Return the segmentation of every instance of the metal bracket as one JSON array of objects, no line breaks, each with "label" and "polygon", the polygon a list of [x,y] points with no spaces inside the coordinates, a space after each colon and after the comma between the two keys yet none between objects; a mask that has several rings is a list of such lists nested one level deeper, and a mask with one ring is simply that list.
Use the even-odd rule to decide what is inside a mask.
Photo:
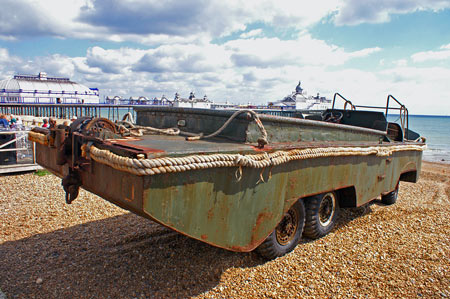
[{"label": "metal bracket", "polygon": [[65,200],[66,198],[66,203],[69,204],[76,199],[79,193],[79,187],[81,186],[82,182],[81,183],[81,178],[78,172],[69,168],[69,174],[65,177],[62,180],[62,184],[63,188],[66,193]]}]

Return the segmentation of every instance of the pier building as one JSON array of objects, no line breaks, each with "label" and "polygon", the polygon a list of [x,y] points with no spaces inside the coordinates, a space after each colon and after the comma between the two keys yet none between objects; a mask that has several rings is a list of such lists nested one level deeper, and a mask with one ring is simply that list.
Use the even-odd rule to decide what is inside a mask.
[{"label": "pier building", "polygon": [[54,77],[48,77],[45,72],[41,72],[37,75],[16,75],[10,79],[0,81],[0,103],[22,103],[47,104],[51,103],[60,104],[99,104],[99,92],[97,88],[89,88],[81,84],[72,81],[68,78]]},{"label": "pier building", "polygon": [[191,92],[189,98],[181,98],[179,94],[177,93],[176,92],[175,97],[172,103],[173,103],[173,107],[192,108],[197,108],[210,109],[211,107],[211,101],[207,98],[206,94],[203,98],[196,98],[193,92]]},{"label": "pier building", "polygon": [[331,107],[331,99],[321,96],[318,92],[316,96],[311,96],[307,97],[306,92],[301,86],[300,80],[296,87],[295,91],[283,98],[282,100],[273,102],[269,102],[269,106],[273,108],[288,109],[308,111],[312,111],[316,110],[320,111],[328,109]]}]

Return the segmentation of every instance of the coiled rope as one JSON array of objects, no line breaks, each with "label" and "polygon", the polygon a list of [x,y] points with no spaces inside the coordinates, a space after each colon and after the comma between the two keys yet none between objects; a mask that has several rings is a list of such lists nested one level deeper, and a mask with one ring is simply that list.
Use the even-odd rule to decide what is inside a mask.
[{"label": "coiled rope", "polygon": [[222,132],[231,122],[234,118],[241,114],[246,113],[250,114],[257,125],[261,133],[261,137],[258,140],[258,145],[261,149],[264,145],[268,144],[267,135],[267,133],[261,121],[258,116],[253,110],[244,109],[242,110],[238,110],[232,114],[232,116],[215,132],[211,134],[204,136],[201,134],[197,136],[195,136],[187,137],[186,140],[191,141],[195,140],[211,138],[216,136]]},{"label": "coiled rope", "polygon": [[123,136],[128,136],[139,137],[148,134],[157,134],[170,135],[174,136],[179,135],[180,131],[178,128],[173,128],[161,129],[152,127],[135,125],[128,121],[124,121],[124,120],[117,123],[118,130],[121,134]]},{"label": "coiled rope", "polygon": [[[117,122],[118,131],[124,136],[128,135],[129,136],[139,137],[145,134],[156,134],[175,135],[179,135],[181,131],[177,128],[160,129],[152,127],[146,126],[140,126],[133,124],[133,119],[132,115],[129,111],[128,113],[124,115],[122,121]],[[235,118],[239,115],[245,113],[250,114],[257,125],[261,133],[261,137],[257,139],[258,143],[258,147],[262,148],[268,143],[267,136],[267,132],[257,114],[252,110],[245,109],[243,110],[238,110],[231,115],[231,116],[218,130],[211,134],[204,136],[203,133],[197,135],[187,132],[183,132],[183,134],[194,135],[186,137],[186,140],[191,141],[210,138],[214,137],[221,133],[231,122]]]},{"label": "coiled rope", "polygon": [[134,123],[132,114],[129,112],[125,114],[121,121],[117,122],[117,126],[118,130],[122,136],[128,136],[139,137],[145,134],[156,134],[173,135],[171,136],[179,135],[180,131],[178,128],[161,129],[148,126],[143,126],[135,125]]}]

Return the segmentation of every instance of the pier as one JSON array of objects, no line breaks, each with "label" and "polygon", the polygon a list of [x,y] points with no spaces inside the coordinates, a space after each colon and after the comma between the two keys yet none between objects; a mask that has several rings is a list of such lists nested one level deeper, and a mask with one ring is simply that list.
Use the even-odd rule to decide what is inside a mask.
[{"label": "pier", "polygon": [[113,121],[118,120],[126,113],[129,112],[133,113],[133,107],[143,105],[122,105],[100,104],[37,104],[15,103],[0,103],[0,113],[3,114],[25,115],[37,117],[51,117],[59,119],[70,119],[76,116],[77,118],[86,116],[93,117],[102,117],[107,118]]}]

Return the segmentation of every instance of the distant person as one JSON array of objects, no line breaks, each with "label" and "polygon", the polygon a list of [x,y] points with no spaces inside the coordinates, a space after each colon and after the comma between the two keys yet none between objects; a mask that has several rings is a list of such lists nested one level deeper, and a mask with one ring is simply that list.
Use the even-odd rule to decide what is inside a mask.
[{"label": "distant person", "polygon": [[[16,116],[15,119],[14,128],[19,129],[17,130],[22,130],[24,126],[23,127],[23,122],[20,116]],[[12,124],[11,125],[12,127]]]},{"label": "distant person", "polygon": [[16,117],[12,114],[10,116],[10,126],[11,128],[15,128],[17,123]]},{"label": "distant person", "polygon": [[0,126],[4,128],[9,128],[9,123],[5,115],[4,114],[0,114]]},{"label": "distant person", "polygon": [[75,122],[73,121],[77,120],[77,116],[72,116],[71,121],[71,122]]},{"label": "distant person", "polygon": [[55,128],[56,126],[56,120],[53,118],[49,118],[49,128]]},{"label": "distant person", "polygon": [[49,128],[49,124],[47,119],[43,119],[43,123],[42,127],[45,128]]}]

